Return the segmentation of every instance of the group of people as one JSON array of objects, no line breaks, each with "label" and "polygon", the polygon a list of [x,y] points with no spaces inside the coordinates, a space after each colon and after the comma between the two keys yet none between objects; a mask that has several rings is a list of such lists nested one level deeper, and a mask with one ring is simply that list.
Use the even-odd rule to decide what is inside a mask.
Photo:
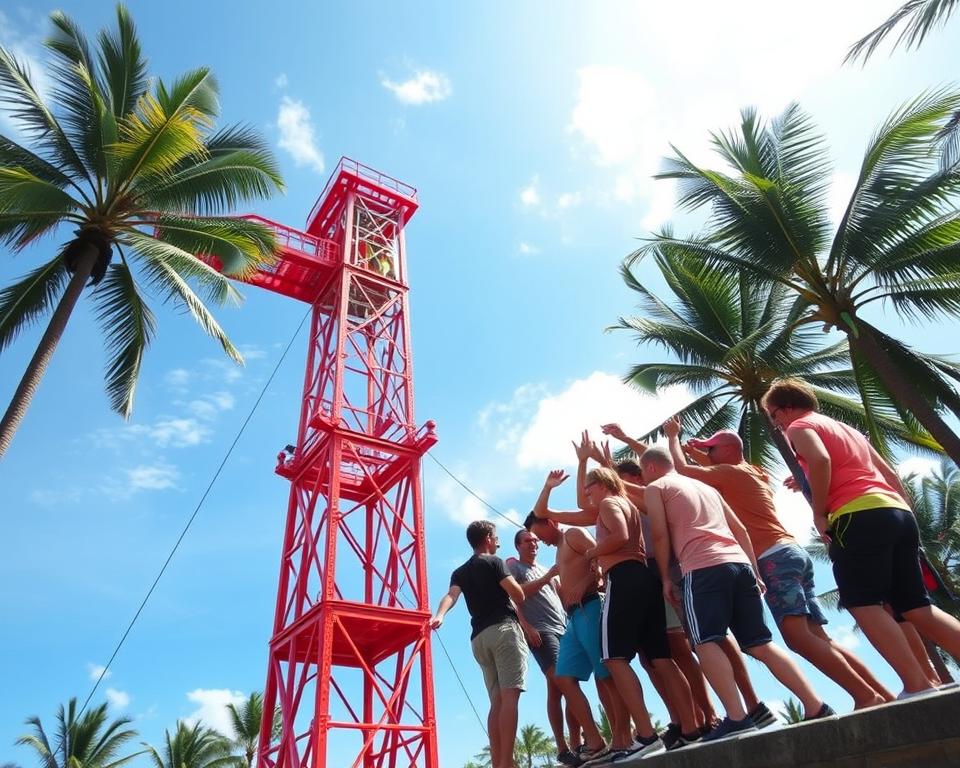
[{"label": "group of people", "polygon": [[[577,510],[561,511],[549,507],[550,493],[569,478],[563,470],[550,471],[534,507],[513,540],[519,557],[500,560],[496,527],[490,521],[474,521],[466,531],[474,555],[455,571],[430,625],[436,629],[462,593],[471,616],[473,653],[482,670],[490,700],[488,727],[493,768],[512,767],[519,695],[525,688],[528,646],[547,680],[547,711],[561,763],[573,766],[621,765],[656,751],[737,736],[776,722],[774,714],[756,697],[742,654],[759,660],[802,704],[805,721],[834,716],[789,653],[774,643],[763,613],[764,598],[787,646],[844,689],[858,709],[929,692],[942,685],[925,654],[921,637],[960,657],[960,622],[932,605],[921,573],[918,529],[898,476],[859,432],[820,413],[814,391],[799,379],[776,381],[762,400],[768,419],[788,438],[804,474],[791,487],[803,490],[811,505],[815,527],[828,545],[840,600],[902,682],[903,690],[895,697],[855,655],[831,639],[815,593],[811,558],[778,519],[768,475],[745,460],[741,437],[728,429],[681,445],[681,424],[675,417],[662,426],[668,445],[648,445],[629,438],[615,422],[602,427],[603,433],[628,445],[638,459],[614,462],[607,446],[598,447],[584,431],[577,450]],[[666,706],[671,721],[662,733],[654,729],[632,661],[635,655]],[[592,678],[611,727],[610,743],[602,737],[580,684]],[[557,548],[555,564],[548,569],[536,560],[540,543]],[[712,688],[724,711],[722,719],[715,714],[706,686]]]}]

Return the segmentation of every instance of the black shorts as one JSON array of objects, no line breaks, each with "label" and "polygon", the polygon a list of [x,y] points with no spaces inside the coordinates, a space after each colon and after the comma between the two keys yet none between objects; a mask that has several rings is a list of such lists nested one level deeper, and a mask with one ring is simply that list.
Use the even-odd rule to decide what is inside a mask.
[{"label": "black shorts", "polygon": [[846,609],[874,605],[887,602],[896,613],[902,614],[913,609],[932,604],[924,584],[919,559],[919,533],[913,515],[907,510],[891,508],[875,508],[842,515],[832,525],[829,552],[841,602]]},{"label": "black shorts", "polygon": [[691,571],[683,577],[683,604],[691,642],[695,645],[724,640],[729,628],[743,649],[771,642],[772,635],[764,620],[763,605],[758,584],[751,566],[746,563],[725,563]]},{"label": "black shorts", "polygon": [[607,572],[608,583],[601,621],[601,650],[603,660],[620,659],[631,660],[638,651],[642,652],[648,661],[670,657],[666,631],[666,620],[660,580],[653,575],[643,562],[636,560],[628,560],[617,564]]},{"label": "black shorts", "polygon": [[539,631],[541,643],[538,647],[530,647],[531,652],[542,672],[545,674],[557,664],[561,634],[547,631]]}]

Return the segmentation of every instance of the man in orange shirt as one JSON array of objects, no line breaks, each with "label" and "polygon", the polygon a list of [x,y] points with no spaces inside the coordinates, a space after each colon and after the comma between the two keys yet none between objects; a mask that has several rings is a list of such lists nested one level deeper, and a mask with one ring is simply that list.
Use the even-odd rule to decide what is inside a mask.
[{"label": "man in orange shirt", "polygon": [[850,694],[857,709],[893,700],[893,696],[854,654],[832,641],[823,628],[827,620],[816,597],[813,579],[813,564],[806,552],[784,528],[778,518],[767,476],[763,469],[744,461],[742,440],[735,431],[722,430],[705,440],[690,440],[685,451],[695,457],[700,466],[687,463],[679,438],[681,424],[675,416],[663,425],[676,471],[711,486],[719,492],[746,529],[758,561],[759,575],[766,587],[765,599],[788,647],[811,663]]}]

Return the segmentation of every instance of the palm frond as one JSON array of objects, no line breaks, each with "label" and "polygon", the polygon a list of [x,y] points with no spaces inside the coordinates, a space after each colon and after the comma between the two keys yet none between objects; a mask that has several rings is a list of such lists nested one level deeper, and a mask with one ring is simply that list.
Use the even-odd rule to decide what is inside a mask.
[{"label": "palm frond", "polygon": [[63,128],[41,98],[33,83],[28,68],[6,49],[0,47],[0,103],[33,141],[50,155],[63,169],[89,181],[89,175],[79,155],[70,142]]},{"label": "palm frond", "polygon": [[109,357],[106,373],[106,385],[112,408],[126,419],[132,412],[135,391],[144,352],[155,334],[156,322],[154,316],[140,294],[127,264],[122,262],[111,264],[105,277],[97,287],[94,298],[97,308],[97,318],[101,325]]},{"label": "palm frond", "polygon": [[109,96],[109,105],[115,118],[119,120],[133,110],[140,97],[146,93],[149,82],[147,71],[147,63],[142,54],[140,44],[133,21],[124,6],[117,5],[117,25],[116,34],[104,29],[99,35],[99,60],[105,91]]},{"label": "palm frond", "polygon": [[142,260],[148,284],[165,296],[165,300],[180,303],[187,309],[204,331],[218,341],[226,354],[238,363],[243,364],[243,358],[203,302],[193,291],[184,276],[186,275],[203,280],[210,293],[217,297],[222,297],[221,302],[239,296],[226,278],[213,270],[191,254],[184,252],[172,245],[144,235],[128,235],[128,240]]},{"label": "palm frond", "polygon": [[881,24],[854,44],[844,58],[844,63],[853,62],[860,58],[864,64],[871,57],[881,43],[896,29],[903,24],[903,28],[892,47],[892,51],[902,45],[909,49],[920,45],[932,30],[945,24],[956,8],[958,0],[908,0]]},{"label": "palm frond", "polygon": [[61,11],[55,11],[50,17],[55,31],[45,42],[46,47],[54,53],[52,70],[54,85],[53,97],[61,109],[67,134],[78,151],[93,178],[100,178],[106,173],[106,163],[103,148],[103,117],[106,107],[102,93],[102,87],[97,77],[96,63],[91,54],[87,40],[79,26]]},{"label": "palm frond", "polygon": [[0,241],[20,249],[39,236],[51,231],[64,219],[69,218],[81,205],[69,193],[52,183],[36,176],[23,168],[0,167]]},{"label": "palm frond", "polygon": [[62,294],[69,279],[69,275],[61,258],[57,257],[27,274],[24,278],[0,290],[0,351],[7,347],[16,337],[20,331],[28,327],[50,312]]},{"label": "palm frond", "polygon": [[185,252],[217,257],[226,275],[240,278],[249,277],[261,266],[275,264],[276,239],[274,231],[261,223],[238,218],[216,217],[189,217],[161,214],[156,219],[157,238],[173,245]]}]

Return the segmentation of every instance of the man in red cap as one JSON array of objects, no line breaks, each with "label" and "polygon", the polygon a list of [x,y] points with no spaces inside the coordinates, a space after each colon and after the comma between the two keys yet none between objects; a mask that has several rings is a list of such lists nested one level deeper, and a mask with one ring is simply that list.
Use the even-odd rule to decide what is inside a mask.
[{"label": "man in red cap", "polygon": [[[855,655],[832,640],[822,628],[828,622],[817,599],[813,579],[813,564],[806,552],[786,530],[778,519],[767,475],[763,469],[747,462],[744,457],[742,440],[735,431],[721,430],[704,440],[690,440],[684,447],[679,443],[680,421],[675,416],[663,425],[676,471],[711,486],[718,491],[745,527],[757,557],[759,574],[766,586],[765,599],[788,647],[811,663],[850,694],[857,709],[893,700],[893,696]],[[696,461],[698,465],[687,463],[685,451]]]}]

